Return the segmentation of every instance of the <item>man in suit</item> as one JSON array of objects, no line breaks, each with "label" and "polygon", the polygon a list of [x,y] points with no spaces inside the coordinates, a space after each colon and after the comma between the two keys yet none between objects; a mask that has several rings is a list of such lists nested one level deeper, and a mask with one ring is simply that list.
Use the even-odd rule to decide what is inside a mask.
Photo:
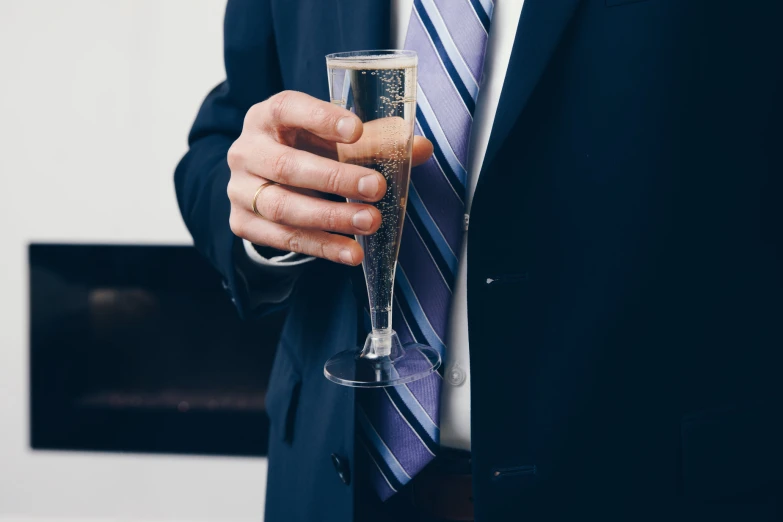
[{"label": "man in suit", "polygon": [[[196,246],[221,273],[240,314],[250,319],[283,306],[288,310],[267,397],[271,434],[266,516],[267,521],[352,520],[584,520],[775,520],[781,509],[780,353],[783,346],[783,156],[779,152],[783,134],[783,4],[774,0],[740,3],[727,0],[294,0],[229,0],[225,22],[226,80],[207,96],[190,135],[190,149],[175,172],[179,204]],[[354,143],[365,131],[355,115],[328,103],[325,53],[392,46],[419,53],[419,106],[413,183],[420,202],[409,205],[400,261],[409,285],[395,293],[395,318],[413,340],[441,342],[445,370],[424,391],[413,386],[389,390],[386,407],[323,378],[324,361],[363,339],[362,306],[353,284],[363,252],[350,236],[373,233],[381,221],[372,203],[382,197],[386,182],[376,172],[335,162],[335,143]]]}]

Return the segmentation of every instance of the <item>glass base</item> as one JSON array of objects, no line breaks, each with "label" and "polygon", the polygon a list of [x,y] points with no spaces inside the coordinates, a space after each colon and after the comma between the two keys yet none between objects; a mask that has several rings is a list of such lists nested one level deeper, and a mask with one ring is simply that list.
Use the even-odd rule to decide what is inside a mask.
[{"label": "glass base", "polygon": [[324,366],[324,374],[327,379],[344,386],[363,388],[373,388],[399,385],[419,380],[431,374],[439,368],[441,360],[437,351],[425,345],[415,344],[402,345],[396,333],[392,330],[370,332],[362,351],[350,350],[341,352],[329,359]]}]

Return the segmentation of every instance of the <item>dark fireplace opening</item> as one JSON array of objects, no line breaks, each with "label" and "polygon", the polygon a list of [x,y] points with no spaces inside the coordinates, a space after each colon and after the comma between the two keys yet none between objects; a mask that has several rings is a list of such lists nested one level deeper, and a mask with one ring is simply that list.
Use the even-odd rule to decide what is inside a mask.
[{"label": "dark fireplace opening", "polygon": [[34,244],[29,246],[31,414],[31,444],[34,449],[80,450],[250,456],[266,455],[268,428],[264,399],[278,334],[283,320],[282,312],[257,321],[240,321],[218,275],[192,247]]}]

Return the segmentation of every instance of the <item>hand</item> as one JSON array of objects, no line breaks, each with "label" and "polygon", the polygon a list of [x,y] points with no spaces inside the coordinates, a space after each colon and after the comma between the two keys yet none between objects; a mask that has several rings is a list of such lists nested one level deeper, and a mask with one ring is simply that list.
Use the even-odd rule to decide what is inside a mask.
[{"label": "hand", "polygon": [[[363,157],[380,146],[380,119],[363,125],[359,118],[347,110],[299,92],[286,91],[252,107],[246,115],[242,134],[230,148],[228,155],[231,177],[227,190],[231,205],[230,227],[236,235],[258,245],[315,256],[350,265],[360,264],[364,254],[357,241],[344,235],[366,235],[374,233],[382,223],[379,211],[371,204],[342,202],[328,199],[330,195],[371,203],[381,200],[386,190],[385,178],[376,171],[349,163],[359,156]],[[426,138],[415,136],[413,146],[413,165],[424,163],[432,154],[432,145]],[[252,212],[253,197],[260,186],[267,181],[278,182],[261,191],[257,200],[257,208],[264,218],[260,218]],[[342,163],[337,161],[337,144],[353,144],[341,146]],[[392,124],[402,127],[403,119],[393,118]],[[407,141],[409,130],[401,136]]]}]

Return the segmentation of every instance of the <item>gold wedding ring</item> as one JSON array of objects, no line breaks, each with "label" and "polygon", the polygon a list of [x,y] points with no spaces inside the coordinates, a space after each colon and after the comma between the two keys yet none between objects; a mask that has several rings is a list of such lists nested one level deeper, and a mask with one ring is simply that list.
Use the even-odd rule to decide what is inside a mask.
[{"label": "gold wedding ring", "polygon": [[260,212],[257,207],[257,201],[259,196],[264,189],[268,187],[273,185],[277,185],[279,183],[269,180],[271,181],[267,181],[259,186],[254,195],[252,202],[252,210],[255,215],[261,218],[265,219],[263,215]]}]

